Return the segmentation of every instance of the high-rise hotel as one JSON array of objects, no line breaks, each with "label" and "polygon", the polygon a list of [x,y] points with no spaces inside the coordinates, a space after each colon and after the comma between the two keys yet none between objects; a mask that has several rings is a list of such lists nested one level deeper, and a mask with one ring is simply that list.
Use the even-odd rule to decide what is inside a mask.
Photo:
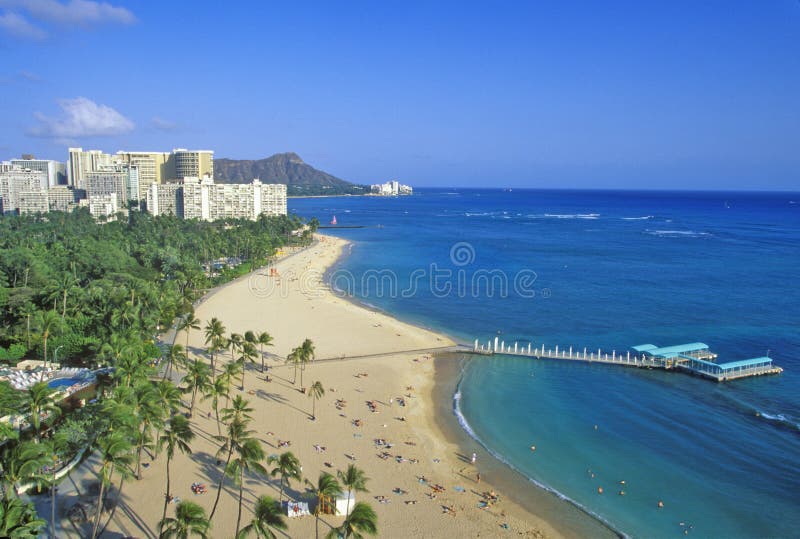
[{"label": "high-rise hotel", "polygon": [[257,178],[248,184],[216,184],[210,176],[206,175],[202,179],[197,177],[185,177],[180,183],[152,184],[148,190],[147,203],[148,211],[155,215],[171,214],[187,219],[214,220],[228,218],[255,219],[262,215],[287,215],[286,184],[263,184]]}]

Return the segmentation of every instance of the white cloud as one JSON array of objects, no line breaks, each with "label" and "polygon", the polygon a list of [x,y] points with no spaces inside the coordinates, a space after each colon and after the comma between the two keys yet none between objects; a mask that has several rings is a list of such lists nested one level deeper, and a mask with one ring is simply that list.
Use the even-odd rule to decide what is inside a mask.
[{"label": "white cloud", "polygon": [[13,12],[0,13],[0,29],[15,37],[29,39],[34,39],[38,40],[46,38],[47,34],[44,30],[32,24],[22,16]]},{"label": "white cloud", "polygon": [[6,13],[0,13],[0,28],[17,37],[36,39],[42,39],[47,36],[47,31],[31,22],[56,24],[66,26],[87,26],[111,23],[130,24],[136,22],[136,18],[132,12],[126,8],[92,0],[68,0],[65,4],[57,0],[0,0],[0,7],[6,8]]},{"label": "white cloud", "polygon": [[106,105],[98,104],[84,97],[78,97],[73,99],[62,99],[57,102],[63,111],[60,117],[49,117],[39,112],[35,112],[34,116],[39,123],[27,131],[29,135],[37,137],[63,139],[93,136],[109,136],[130,133],[134,128],[134,123],[114,109]]},{"label": "white cloud", "polygon": [[175,123],[161,118],[156,116],[151,119],[150,123],[150,127],[157,130],[164,131],[175,131],[178,129],[178,125]]}]

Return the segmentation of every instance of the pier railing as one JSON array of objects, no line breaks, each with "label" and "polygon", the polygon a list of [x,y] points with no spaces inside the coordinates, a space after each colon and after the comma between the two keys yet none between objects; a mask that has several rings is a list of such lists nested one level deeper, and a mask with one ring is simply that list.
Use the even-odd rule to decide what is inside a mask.
[{"label": "pier railing", "polygon": [[566,360],[585,362],[593,362],[645,368],[669,368],[673,366],[667,362],[646,356],[628,353],[617,353],[615,349],[609,353],[599,349],[590,351],[587,347],[580,348],[572,346],[566,347],[555,346],[554,348],[546,348],[544,344],[535,346],[531,343],[521,346],[516,342],[509,345],[495,337],[494,341],[489,341],[484,345],[476,339],[473,346],[473,353],[489,355],[500,354],[523,356],[527,357]]},{"label": "pier railing", "polygon": [[691,357],[680,356],[673,358],[662,358],[639,354],[633,354],[629,351],[618,353],[614,349],[610,354],[600,349],[590,351],[587,347],[579,348],[574,346],[547,348],[543,345],[534,345],[530,343],[520,346],[518,341],[508,345],[498,337],[483,344],[476,339],[473,344],[472,353],[483,355],[490,355],[499,354],[528,357],[539,359],[549,359],[593,363],[611,364],[631,367],[670,370],[676,369],[720,382],[740,378],[770,374],[779,374],[784,370],[772,364],[728,371],[713,372],[709,370],[696,367],[690,364]]}]

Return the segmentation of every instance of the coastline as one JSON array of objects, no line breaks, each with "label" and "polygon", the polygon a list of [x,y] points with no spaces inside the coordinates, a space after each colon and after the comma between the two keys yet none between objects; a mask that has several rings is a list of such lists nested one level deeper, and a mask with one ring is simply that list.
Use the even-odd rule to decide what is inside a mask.
[{"label": "coastline", "polygon": [[[503,478],[502,465],[461,432],[452,412],[452,395],[460,370],[448,371],[444,367],[461,365],[446,356],[433,360],[430,353],[455,344],[447,337],[340,298],[324,285],[322,274],[339,261],[348,243],[342,239],[319,235],[319,241],[271,264],[280,274],[268,287],[263,268],[210,291],[196,307],[202,328],[210,317],[220,317],[229,332],[268,330],[275,339],[264,375],[258,365],[248,365],[244,392],[235,387],[231,396],[241,394],[253,409],[253,428],[269,456],[291,450],[303,464],[303,476],[314,483],[320,471],[335,473],[353,462],[369,476],[369,493],[357,493],[357,500],[370,502],[378,515],[380,537],[421,537],[492,536],[507,533],[536,537],[602,536],[599,528],[570,526],[568,514],[554,497],[529,485],[523,490],[537,492],[534,497],[519,496]],[[220,474],[216,460],[218,427],[209,400],[197,399],[191,424],[196,435],[191,454],[177,454],[170,463],[173,496],[192,501],[210,511]],[[154,538],[164,502],[166,467],[164,455],[144,458],[143,479],[127,481],[108,533]],[[58,511],[67,511],[96,481],[97,457],[92,455],[61,485],[57,499]],[[237,510],[237,487],[226,481],[214,521],[211,537],[233,536]],[[250,475],[244,483],[243,523],[249,522],[255,498],[265,494],[278,499],[280,491],[277,479]],[[281,359],[305,337],[314,340],[319,360],[311,363],[304,372],[297,372]],[[289,537],[313,537],[314,517],[287,519]],[[188,336],[190,354],[205,362],[203,330],[193,330]],[[317,379],[325,385],[326,394],[312,404],[307,394],[299,391],[301,379],[307,388]],[[296,500],[309,500],[309,493],[303,483],[293,482],[284,494]],[[57,537],[80,537],[85,530],[73,528],[63,516],[57,529]],[[320,522],[321,534],[342,523],[343,516],[323,515]],[[500,495],[499,503],[480,509],[482,493],[492,491]],[[210,495],[198,495],[189,488],[194,481],[209,485]],[[49,515],[49,500],[37,496],[37,509]],[[473,467],[465,455],[474,450],[479,453],[478,468]],[[220,366],[232,359],[227,352],[217,356]],[[475,471],[480,471],[486,478],[477,485]],[[168,517],[174,512],[174,504],[168,505]],[[176,339],[184,344],[185,332]]]},{"label": "coastline", "polygon": [[454,411],[454,398],[460,387],[462,371],[468,362],[475,359],[454,353],[436,358],[432,404],[435,409],[435,427],[443,438],[460,447],[462,452],[475,451],[478,455],[482,472],[499,491],[503,493],[524,512],[545,520],[560,536],[571,538],[600,537],[615,538],[623,536],[605,523],[568,501],[559,498],[555,493],[535,484],[492,454],[469,434],[460,423]]},{"label": "coastline", "polygon": [[[462,369],[470,359],[454,351],[433,355],[433,371],[431,375],[431,385],[426,404],[429,409],[427,416],[428,426],[433,436],[440,438],[455,446],[461,455],[469,455],[473,450],[480,456],[482,481],[486,488],[493,488],[500,493],[505,494],[516,507],[511,511],[506,511],[523,520],[534,522],[548,536],[559,536],[567,538],[600,537],[616,538],[622,535],[608,525],[567,500],[559,499],[556,494],[532,483],[529,479],[495,457],[465,431],[454,412],[454,397],[459,387]],[[353,242],[348,240],[342,248],[340,255],[325,271],[323,280],[328,284],[330,275],[343,263],[345,258],[352,252]],[[392,316],[392,314],[352,296],[337,295],[358,307],[370,311]],[[439,330],[417,325],[429,331],[435,331],[456,342],[456,339]]]}]

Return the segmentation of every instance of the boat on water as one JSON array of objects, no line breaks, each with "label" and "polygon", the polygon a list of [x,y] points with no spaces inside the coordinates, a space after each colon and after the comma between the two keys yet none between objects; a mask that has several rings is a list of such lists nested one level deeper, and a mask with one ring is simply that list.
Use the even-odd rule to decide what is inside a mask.
[{"label": "boat on water", "polygon": [[335,215],[334,214],[330,223],[332,225],[337,225],[337,220]]}]

